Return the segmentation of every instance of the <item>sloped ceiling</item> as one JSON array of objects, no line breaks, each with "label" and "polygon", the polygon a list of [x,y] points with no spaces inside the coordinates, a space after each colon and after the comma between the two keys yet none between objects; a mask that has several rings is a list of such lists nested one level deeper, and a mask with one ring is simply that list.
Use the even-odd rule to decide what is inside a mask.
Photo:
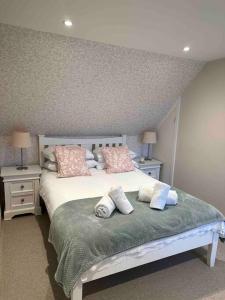
[{"label": "sloped ceiling", "polygon": [[156,54],[140,50],[136,50],[47,33],[1,24],[0,26],[0,135],[6,135],[15,127],[25,127],[34,134],[82,135],[126,133],[131,135],[138,134],[145,129],[154,128],[166,113],[174,102],[182,93],[184,89],[200,70],[204,66],[202,62]]},{"label": "sloped ceiling", "polygon": [[[225,19],[224,15],[225,9],[225,0],[219,0],[112,0],[110,1],[104,0],[0,0],[0,22],[46,32],[61,34],[114,45],[144,50],[181,57],[204,60],[212,60],[224,57],[225,53]],[[73,22],[72,28],[66,28],[63,24],[63,20],[70,18]],[[182,48],[187,45],[191,47],[190,53],[183,53]]]}]

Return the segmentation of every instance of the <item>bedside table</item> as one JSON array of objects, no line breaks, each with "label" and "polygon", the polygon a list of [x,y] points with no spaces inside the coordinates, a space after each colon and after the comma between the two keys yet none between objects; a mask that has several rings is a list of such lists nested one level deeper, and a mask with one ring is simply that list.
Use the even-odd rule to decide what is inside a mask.
[{"label": "bedside table", "polygon": [[150,160],[145,160],[145,162],[144,163],[140,163],[139,160],[136,160],[139,166],[139,169],[145,173],[146,174],[158,180],[159,180],[160,176],[160,169],[162,162],[154,159]]},{"label": "bedside table", "polygon": [[39,182],[41,171],[40,166],[36,165],[30,165],[27,170],[17,170],[16,167],[1,167],[1,177],[3,178],[5,194],[5,203],[4,220],[11,220],[13,216],[28,213],[32,213],[37,215],[41,214],[41,210],[39,200]]}]

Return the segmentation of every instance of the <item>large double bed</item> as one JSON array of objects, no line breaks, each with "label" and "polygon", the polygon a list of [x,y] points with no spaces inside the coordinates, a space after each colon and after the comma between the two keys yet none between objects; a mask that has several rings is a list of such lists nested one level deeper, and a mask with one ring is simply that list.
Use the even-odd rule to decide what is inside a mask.
[{"label": "large double bed", "polygon": [[[223,231],[224,218],[216,209],[200,200],[178,190],[179,199],[178,206],[161,213],[152,210],[148,207],[139,204],[135,199],[140,186],[152,185],[156,180],[146,175],[138,169],[130,172],[106,174],[105,170],[99,170],[92,168],[90,176],[81,176],[66,178],[58,178],[57,173],[43,170],[41,179],[40,194],[44,201],[51,221],[50,235],[49,239],[55,248],[58,258],[59,265],[56,274],[56,280],[63,286],[65,294],[73,300],[82,300],[82,287],[84,283],[173,255],[203,246],[208,245],[208,254],[207,261],[210,267],[214,267],[216,256],[217,246],[220,232]],[[120,185],[130,198],[137,211],[139,210],[139,215],[120,216],[116,214],[108,220],[98,220],[94,213],[94,207],[97,201],[108,192],[111,187]],[[43,166],[44,160],[42,153],[46,147],[58,145],[79,145],[92,150],[97,147],[104,146],[117,146],[126,144],[126,136],[86,138],[68,138],[39,136],[39,149],[40,165]],[[86,242],[85,247],[95,247],[98,242],[98,234],[104,236],[109,231],[110,242],[114,243],[120,234],[120,244],[122,231],[127,245],[122,248],[118,246],[112,255],[97,257],[87,264],[87,252],[78,244],[81,235],[85,235]],[[145,228],[149,228],[146,233],[138,232],[127,237],[128,233],[123,231],[125,227],[131,228],[133,223],[137,223],[142,219],[149,218],[149,224],[144,224]],[[76,265],[78,259],[80,262],[79,271],[75,275]],[[189,215],[184,226],[181,224],[185,218],[185,214]],[[112,231],[117,231],[117,237],[112,236]],[[135,225],[134,229],[142,228]],[[206,216],[202,216],[204,209]],[[136,238],[139,242],[132,242]],[[109,243],[106,237],[105,244]],[[121,252],[117,249],[126,249]],[[93,224],[97,229],[91,228]],[[162,231],[160,235],[157,228]],[[84,268],[84,262],[88,267]],[[163,226],[159,223],[163,221]]]}]

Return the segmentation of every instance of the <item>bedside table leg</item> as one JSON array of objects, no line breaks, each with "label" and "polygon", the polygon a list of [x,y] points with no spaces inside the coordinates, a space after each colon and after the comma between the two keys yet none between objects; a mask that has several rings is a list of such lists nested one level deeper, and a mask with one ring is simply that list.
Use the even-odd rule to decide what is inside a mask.
[{"label": "bedside table leg", "polygon": [[5,221],[10,220],[11,220],[14,215],[14,213],[8,212],[4,212],[4,219]]}]

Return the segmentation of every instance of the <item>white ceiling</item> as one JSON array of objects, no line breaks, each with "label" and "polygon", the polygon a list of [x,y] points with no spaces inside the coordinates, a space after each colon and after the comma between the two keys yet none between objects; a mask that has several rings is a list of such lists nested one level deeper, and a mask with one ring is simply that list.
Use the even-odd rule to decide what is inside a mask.
[{"label": "white ceiling", "polygon": [[[116,45],[139,49],[149,50],[148,51],[201,60],[210,60],[225,57],[225,0],[110,0],[9,0],[0,0],[0,22],[47,32],[51,32]],[[73,24],[72,28],[65,28],[62,21],[67,18],[71,18]],[[182,48],[190,44],[191,50],[188,54],[183,53]]]}]

